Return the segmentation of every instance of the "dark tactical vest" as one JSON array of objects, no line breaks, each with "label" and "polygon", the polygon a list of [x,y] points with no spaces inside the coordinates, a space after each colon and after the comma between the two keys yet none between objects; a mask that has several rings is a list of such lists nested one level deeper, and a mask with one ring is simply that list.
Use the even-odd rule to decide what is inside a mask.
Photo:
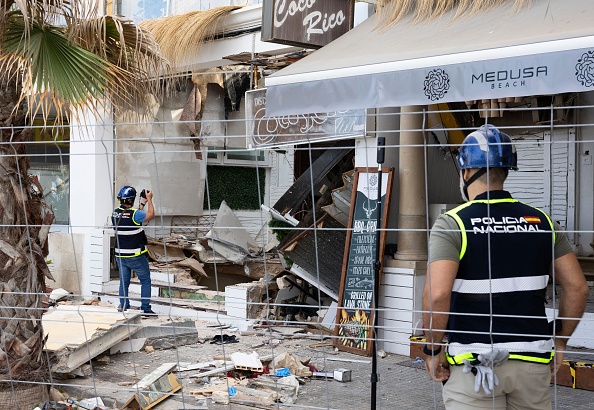
[{"label": "dark tactical vest", "polygon": [[121,258],[138,256],[147,252],[146,245],[147,239],[141,224],[136,223],[133,218],[134,215],[138,209],[134,208],[125,209],[120,207],[115,209],[112,215],[112,223],[116,233],[115,256]]},{"label": "dark tactical vest", "polygon": [[[548,323],[545,311],[545,295],[554,251],[555,235],[553,225],[548,215],[539,209],[517,201],[507,191],[490,191],[488,201],[486,193],[448,212],[456,221],[461,230],[462,242],[459,268],[452,292],[451,309],[448,325],[448,343],[470,344],[474,343],[497,344],[514,342],[516,348],[524,343],[550,339]],[[550,359],[551,354],[526,352],[509,358],[532,361],[541,357]],[[526,344],[527,350],[532,345]]]}]

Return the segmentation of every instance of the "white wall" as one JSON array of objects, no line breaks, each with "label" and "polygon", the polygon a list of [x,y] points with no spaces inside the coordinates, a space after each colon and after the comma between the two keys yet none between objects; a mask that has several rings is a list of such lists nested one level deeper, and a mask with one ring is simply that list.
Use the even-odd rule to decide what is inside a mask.
[{"label": "white wall", "polygon": [[[82,255],[78,255],[83,262],[75,264],[79,269],[82,265],[82,286],[81,293],[87,297],[93,292],[100,291],[102,283],[105,279],[107,258],[102,257],[109,251],[101,246],[97,247],[95,242],[103,243],[103,229],[112,210],[113,186],[113,127],[111,117],[111,110],[107,109],[101,116],[95,117],[87,112],[81,113],[71,121],[70,151],[70,231],[75,235],[81,235],[83,239],[72,241],[79,246],[82,242]],[[74,258],[76,252],[71,255]]]},{"label": "white wall", "polygon": [[[594,249],[590,245],[594,240],[594,167],[593,163],[594,149],[594,108],[584,108],[579,110],[579,124],[585,124],[577,129],[577,139],[579,143],[576,148],[577,154],[576,168],[578,177],[577,182],[577,217],[576,226],[578,231],[580,231],[577,235],[578,256],[589,256],[594,254]],[[585,93],[579,94],[580,98],[577,104],[594,106],[594,91]]]},{"label": "white wall", "polygon": [[[196,159],[193,143],[190,138],[190,132],[187,126],[178,122],[191,87],[187,91],[176,94],[161,106],[155,106],[152,113],[142,119],[147,122],[140,124],[131,123],[139,119],[132,117],[119,119],[116,127],[115,182],[116,193],[123,185],[131,185],[139,192],[143,189],[150,189],[154,191],[154,202],[157,214],[170,215],[200,215],[202,211],[204,187],[206,168],[205,161]],[[115,194],[111,199],[116,206]],[[203,152],[205,159],[207,153]]]},{"label": "white wall", "polygon": [[49,253],[46,259],[52,262],[48,266],[54,278],[54,282],[46,281],[53,289],[62,288],[71,292],[77,295],[81,294],[83,286],[83,260],[84,234],[62,233],[51,233],[48,237],[48,243]]}]

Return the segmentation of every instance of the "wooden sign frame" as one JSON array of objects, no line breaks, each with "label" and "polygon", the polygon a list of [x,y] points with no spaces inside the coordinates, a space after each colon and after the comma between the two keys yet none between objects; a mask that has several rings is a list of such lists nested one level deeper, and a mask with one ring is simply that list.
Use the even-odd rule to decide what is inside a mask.
[{"label": "wooden sign frame", "polygon": [[[348,227],[344,253],[342,272],[333,344],[337,349],[369,357],[372,353],[374,334],[374,293],[377,289],[374,283],[375,273],[376,238],[378,194],[378,168],[355,168]],[[381,207],[382,212],[379,243],[379,260],[383,262],[389,211],[394,172],[394,168],[382,168]],[[378,282],[381,283],[381,267]]]},{"label": "wooden sign frame", "polygon": [[311,49],[321,48],[352,29],[354,25],[354,16],[355,0],[322,0],[318,1],[312,0],[308,1],[296,0],[264,0],[262,8],[262,19],[261,40],[265,42],[271,42],[296,46]]}]

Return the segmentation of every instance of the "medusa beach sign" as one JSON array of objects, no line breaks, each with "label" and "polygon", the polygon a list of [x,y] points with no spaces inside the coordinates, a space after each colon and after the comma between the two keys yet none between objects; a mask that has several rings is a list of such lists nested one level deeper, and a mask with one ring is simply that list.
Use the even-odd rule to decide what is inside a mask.
[{"label": "medusa beach sign", "polygon": [[365,110],[348,110],[324,113],[317,113],[271,117],[266,116],[266,88],[246,92],[246,101],[247,146],[258,147],[291,145],[343,139],[357,137],[365,136]]}]

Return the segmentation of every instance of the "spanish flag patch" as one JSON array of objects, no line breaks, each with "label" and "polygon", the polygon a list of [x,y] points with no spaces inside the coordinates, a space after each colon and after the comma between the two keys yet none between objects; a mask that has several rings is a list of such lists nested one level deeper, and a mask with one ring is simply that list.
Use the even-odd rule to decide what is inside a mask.
[{"label": "spanish flag patch", "polygon": [[535,216],[524,216],[523,218],[529,223],[541,223],[541,219],[539,217]]}]

